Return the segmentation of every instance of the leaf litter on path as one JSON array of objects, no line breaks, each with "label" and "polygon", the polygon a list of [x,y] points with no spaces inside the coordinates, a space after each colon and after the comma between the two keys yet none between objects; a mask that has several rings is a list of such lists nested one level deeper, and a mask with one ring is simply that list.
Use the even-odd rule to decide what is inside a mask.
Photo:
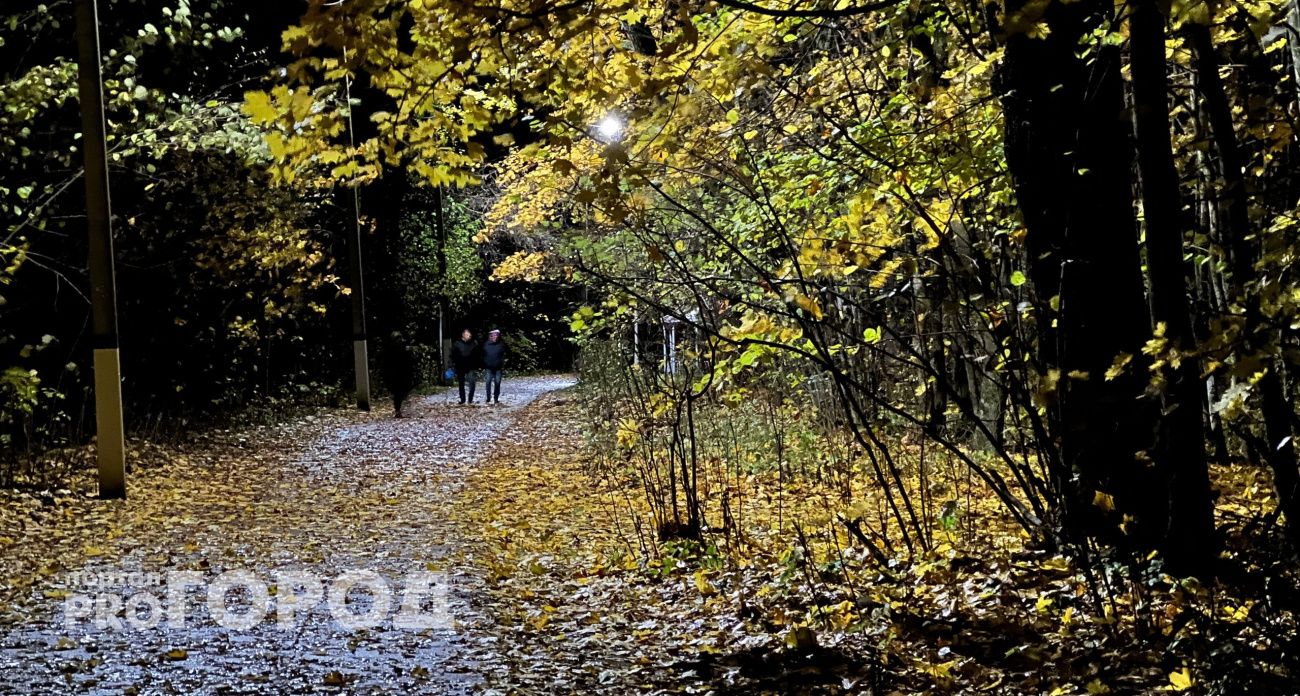
[{"label": "leaf litter on path", "polygon": [[[0,693],[296,693],[313,691],[459,693],[475,690],[483,666],[496,660],[492,640],[468,637],[466,629],[479,622],[473,600],[475,574],[455,565],[451,552],[466,535],[446,514],[466,479],[503,433],[509,434],[530,400],[573,383],[567,376],[509,379],[500,407],[454,405],[445,394],[417,399],[406,419],[392,419],[386,409],[369,413],[335,410],[277,426],[205,434],[177,447],[144,446],[150,465],[133,467],[126,501],[100,501],[87,494],[94,488],[83,476],[72,489],[49,494],[3,493],[0,521]],[[346,630],[332,620],[324,603],[305,612],[291,627],[279,628],[274,612],[247,631],[220,627],[193,596],[185,627],[131,628],[121,607],[106,607],[103,615],[122,627],[99,627],[90,619],[65,622],[64,603],[74,595],[147,593],[165,600],[165,587],[86,587],[80,580],[135,573],[127,582],[187,570],[209,581],[233,569],[249,571],[275,595],[277,571],[304,571],[331,580],[348,570],[372,571],[392,584],[398,602],[401,579],[413,571],[437,571],[448,580],[451,630],[396,628],[389,621],[370,629]],[[236,610],[246,610],[251,599],[235,591],[228,600]],[[361,612],[368,597],[348,595]]]},{"label": "leaf litter on path", "polygon": [[469,636],[494,636],[503,659],[483,666],[484,686],[491,693],[549,693],[557,689],[582,693],[866,693],[877,686],[884,672],[869,659],[874,650],[855,637],[841,636],[821,646],[808,630],[793,646],[751,606],[762,589],[762,574],[700,566],[697,559],[674,559],[642,544],[626,524],[627,510],[636,508],[635,491],[597,481],[584,466],[582,414],[573,394],[557,392],[540,397],[511,431],[502,435],[492,456],[474,469],[452,512],[457,524],[473,536],[465,547],[465,567],[475,569],[482,589],[472,594],[488,624],[475,626]]}]

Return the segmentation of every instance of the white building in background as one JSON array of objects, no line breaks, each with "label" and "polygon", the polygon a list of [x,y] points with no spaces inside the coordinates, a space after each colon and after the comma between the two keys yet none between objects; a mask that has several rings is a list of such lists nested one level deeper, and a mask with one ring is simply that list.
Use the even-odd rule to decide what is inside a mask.
[{"label": "white building in background", "polygon": [[633,365],[640,365],[644,362],[657,362],[658,369],[666,374],[676,374],[682,368],[683,348],[697,348],[697,334],[694,325],[698,318],[698,312],[693,310],[685,314],[686,321],[667,315],[659,316],[657,320],[642,321],[639,317],[633,324],[631,337],[632,345]]}]

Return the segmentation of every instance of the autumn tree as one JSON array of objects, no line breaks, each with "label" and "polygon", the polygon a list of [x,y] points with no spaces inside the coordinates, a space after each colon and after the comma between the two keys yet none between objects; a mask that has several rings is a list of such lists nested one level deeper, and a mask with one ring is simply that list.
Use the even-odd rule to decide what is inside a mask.
[{"label": "autumn tree", "polygon": [[[249,96],[249,113],[266,126],[285,175],[323,162],[337,178],[363,182],[401,164],[435,185],[471,183],[481,176],[485,133],[509,146],[522,123],[530,137],[499,165],[503,191],[484,232],[535,240],[497,269],[504,275],[580,277],[603,290],[579,327],[603,335],[627,334],[647,311],[670,317],[706,337],[700,379],[683,397],[719,390],[778,364],[806,378],[830,377],[834,406],[867,458],[866,471],[888,493],[890,526],[910,545],[927,543],[925,516],[912,505],[892,439],[912,429],[976,472],[1030,533],[1080,548],[1092,537],[1132,550],[1158,550],[1175,570],[1204,571],[1215,553],[1204,431],[1206,370],[1260,383],[1283,501],[1293,498],[1278,383],[1244,375],[1243,345],[1268,346],[1257,329],[1208,340],[1201,326],[1237,323],[1234,307],[1244,307],[1248,326],[1262,326],[1264,295],[1246,278],[1270,262],[1237,242],[1227,254],[1240,296],[1211,310],[1188,297],[1204,275],[1187,261],[1197,243],[1183,180],[1198,155],[1185,140],[1183,109],[1208,109],[1224,120],[1207,67],[1197,94],[1175,91],[1162,45],[1200,23],[1240,24],[1229,44],[1248,52],[1259,45],[1239,32],[1277,22],[1287,8],[1269,1],[1241,9],[1102,3],[1011,0],[991,14],[931,3],[799,8],[725,1],[700,8],[522,2],[474,7],[370,0],[339,6],[316,4],[284,41],[300,57],[276,91]],[[351,147],[336,138],[342,113],[329,85],[363,74],[380,94],[372,136]],[[1234,170],[1225,175],[1231,239],[1250,239]],[[612,140],[593,127],[611,112],[627,129]],[[1224,123],[1214,136],[1226,158],[1241,160]],[[1280,67],[1255,56],[1250,63],[1265,74]],[[1286,218],[1275,205],[1264,228]]]},{"label": "autumn tree", "polygon": [[[265,74],[278,50],[279,33],[296,15],[270,6],[252,16],[245,6],[215,1],[199,6],[179,0],[169,3],[115,2],[101,14],[106,98],[124,344],[123,358],[130,412],[141,419],[167,412],[179,417],[242,406],[252,395],[304,389],[315,377],[307,367],[322,363],[316,336],[331,332],[324,310],[340,292],[332,268],[332,242],[322,222],[331,215],[327,200],[311,188],[270,188],[269,155],[262,133],[241,114],[239,101],[250,82]],[[5,464],[0,478],[7,482],[15,464],[46,446],[81,442],[89,368],[85,263],[84,202],[80,199],[75,48],[71,2],[15,2],[0,10],[0,153],[8,165],[0,178],[1,257],[0,362],[5,386],[0,388],[0,446]],[[54,472],[29,471],[38,481]]]}]

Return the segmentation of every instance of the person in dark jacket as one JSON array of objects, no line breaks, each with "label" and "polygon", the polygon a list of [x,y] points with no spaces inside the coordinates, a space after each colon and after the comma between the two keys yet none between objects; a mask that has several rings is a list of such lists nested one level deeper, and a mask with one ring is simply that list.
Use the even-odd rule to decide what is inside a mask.
[{"label": "person in dark jacket", "polygon": [[392,396],[396,418],[403,417],[402,410],[403,404],[417,384],[417,370],[414,355],[399,331],[394,331],[389,336],[384,356],[384,377],[386,385]]},{"label": "person in dark jacket", "polygon": [[485,387],[487,403],[494,403],[499,405],[500,390],[504,364],[507,351],[506,344],[500,340],[501,331],[494,329],[488,334],[488,340],[482,347]]},{"label": "person in dark jacket", "polygon": [[451,353],[452,365],[456,375],[459,388],[460,404],[467,404],[466,387],[467,378],[469,383],[468,396],[468,403],[473,404],[477,378],[477,372],[481,359],[480,348],[469,329],[464,329],[461,338],[453,343]]}]

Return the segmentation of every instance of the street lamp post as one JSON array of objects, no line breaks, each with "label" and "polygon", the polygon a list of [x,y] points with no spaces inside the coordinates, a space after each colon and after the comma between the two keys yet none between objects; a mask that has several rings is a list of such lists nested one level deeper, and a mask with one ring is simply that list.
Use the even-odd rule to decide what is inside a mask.
[{"label": "street lamp post", "polygon": [[437,255],[438,269],[438,276],[444,287],[439,290],[438,311],[438,367],[440,376],[445,373],[446,365],[446,351],[444,347],[444,327],[446,308],[446,302],[445,283],[447,271],[446,244],[447,238],[444,214],[444,195],[442,185],[438,184],[435,188],[435,217],[438,239]]},{"label": "street lamp post", "polygon": [[104,498],[125,498],[125,451],[111,221],[105,127],[96,0],[76,0],[75,5],[79,73],[78,83],[83,132],[84,177],[86,186],[89,264],[91,291],[98,471],[100,496]]},{"label": "street lamp post", "polygon": [[[360,410],[370,411],[370,382],[368,364],[368,340],[365,313],[363,266],[362,260],[360,202],[358,188],[354,185],[352,189],[354,227],[348,234],[348,244],[351,285],[352,333],[354,356],[355,388],[357,405]],[[347,118],[349,145],[355,149],[355,138],[352,113],[352,104],[350,88],[351,78],[345,75],[344,83],[347,106]],[[323,4],[329,8],[342,5],[345,0],[333,0]],[[344,63],[348,61],[348,51],[345,43],[343,50]]]},{"label": "street lamp post", "polygon": [[[368,365],[368,341],[365,312],[364,287],[361,240],[360,202],[358,188],[354,185],[352,189],[354,224],[348,235],[348,243],[352,288],[351,297],[355,379],[357,405],[360,410],[370,411],[370,383]],[[347,112],[349,143],[355,149],[355,138],[352,113],[352,104],[350,88],[351,78],[345,77],[345,96],[347,100]],[[347,50],[345,46],[343,59],[347,62]]]}]

